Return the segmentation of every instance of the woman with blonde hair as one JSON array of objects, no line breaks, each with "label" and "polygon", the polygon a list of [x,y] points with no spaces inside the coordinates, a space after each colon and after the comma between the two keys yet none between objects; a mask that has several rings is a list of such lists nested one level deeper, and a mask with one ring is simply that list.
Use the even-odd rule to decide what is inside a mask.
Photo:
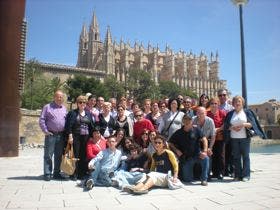
[{"label": "woman with blonde hair", "polygon": [[[250,181],[250,159],[249,155],[250,151],[250,145],[251,137],[255,134],[263,138],[267,138],[261,127],[254,113],[249,109],[244,108],[245,102],[244,98],[241,96],[235,96],[232,101],[234,109],[227,114],[224,123],[224,137],[225,141],[230,141],[232,148],[233,159],[234,173],[234,181]],[[242,158],[242,164],[240,163]]]},{"label": "woman with blonde hair", "polygon": [[86,176],[87,170],[86,147],[89,136],[92,132],[94,125],[92,116],[89,111],[85,110],[87,101],[87,97],[81,95],[76,98],[77,109],[69,111],[66,117],[65,128],[65,132],[68,139],[68,143],[72,144],[73,146],[75,158],[78,158],[79,160],[77,163],[76,172],[70,177],[74,180],[79,179],[83,179],[84,176]]},{"label": "woman with blonde hair", "polygon": [[210,108],[210,109],[211,110],[207,111],[207,116],[213,119],[215,127],[215,142],[212,149],[213,154],[212,157],[212,170],[213,174],[212,177],[219,179],[223,179],[225,164],[225,147],[223,135],[223,126],[224,120],[226,116],[226,112],[224,110],[220,110],[219,107],[219,99],[218,97],[214,97],[209,100]]}]

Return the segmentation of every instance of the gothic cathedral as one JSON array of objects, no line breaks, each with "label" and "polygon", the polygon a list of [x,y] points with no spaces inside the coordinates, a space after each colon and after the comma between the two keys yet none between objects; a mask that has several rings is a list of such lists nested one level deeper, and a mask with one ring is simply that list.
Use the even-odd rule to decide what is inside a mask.
[{"label": "gothic cathedral", "polygon": [[119,43],[112,40],[110,28],[108,26],[104,42],[101,41],[99,26],[95,13],[93,13],[92,20],[88,30],[85,24],[84,24],[80,35],[77,67],[81,68],[104,71],[105,74],[114,74],[118,81],[125,82],[127,73],[132,69],[140,69],[151,73],[153,80],[157,83],[163,80],[169,80],[175,82],[180,86],[191,90],[199,96],[204,92],[210,96],[216,96],[218,89],[226,87],[226,80],[219,80],[219,58],[218,54],[214,55],[211,53],[209,61],[207,56],[202,51],[199,56],[192,53],[186,53],[183,51],[175,52],[167,45],[165,51],[161,52],[158,46],[154,47],[149,43],[147,47],[145,48],[142,43],[135,42],[133,47],[129,42],[125,42],[121,39]]}]

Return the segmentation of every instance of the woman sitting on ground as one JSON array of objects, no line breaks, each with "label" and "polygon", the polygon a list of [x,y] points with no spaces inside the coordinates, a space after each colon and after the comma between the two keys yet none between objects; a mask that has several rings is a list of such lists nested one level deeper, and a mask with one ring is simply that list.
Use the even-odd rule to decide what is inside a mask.
[{"label": "woman sitting on ground", "polygon": [[129,186],[124,188],[124,191],[135,194],[146,194],[150,188],[154,186],[163,187],[168,187],[168,172],[171,171],[173,176],[172,179],[171,177],[173,183],[177,183],[179,180],[177,179],[178,175],[178,164],[175,156],[173,152],[169,150],[165,149],[165,140],[163,136],[157,135],[154,142],[156,151],[152,156],[152,160],[151,171],[153,172],[148,173],[145,181],[139,183],[135,186]]},{"label": "woman sitting on ground", "polygon": [[114,187],[115,186],[122,190],[125,186],[132,185],[145,180],[146,178],[146,174],[148,171],[149,156],[145,153],[142,152],[142,148],[136,143],[131,143],[133,144],[129,145],[130,155],[126,161],[127,168],[127,172],[126,170],[121,170],[117,171],[114,173],[114,177],[112,179],[114,183]]}]

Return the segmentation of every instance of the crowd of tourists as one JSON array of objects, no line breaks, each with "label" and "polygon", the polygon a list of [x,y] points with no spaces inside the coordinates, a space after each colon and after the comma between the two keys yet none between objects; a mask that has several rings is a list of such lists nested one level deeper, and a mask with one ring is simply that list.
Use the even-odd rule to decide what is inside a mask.
[{"label": "crowd of tourists", "polygon": [[[175,98],[167,98],[157,101],[146,99],[140,104],[131,98],[111,98],[107,101],[101,96],[96,96],[89,94],[78,96],[76,100],[76,108],[68,112],[64,104],[64,93],[58,89],[54,95],[54,101],[44,106],[38,123],[45,135],[44,158],[44,177],[45,181],[68,179],[77,181],[81,187],[90,190],[95,186],[113,186],[129,193],[138,194],[145,194],[154,186],[175,189],[180,187],[184,183],[200,180],[202,186],[207,186],[209,182],[218,180],[222,181],[225,176],[232,177],[232,181],[250,181],[250,143],[252,135],[259,135],[262,139],[266,137],[257,120],[254,113],[249,109],[245,108],[244,99],[240,96],[235,96],[230,100],[226,89],[220,89],[215,97],[209,98],[206,94],[202,94],[197,101],[187,96],[179,95]],[[61,173],[60,166],[66,144],[70,144],[74,150],[74,155],[77,160],[75,173],[68,177]]]}]

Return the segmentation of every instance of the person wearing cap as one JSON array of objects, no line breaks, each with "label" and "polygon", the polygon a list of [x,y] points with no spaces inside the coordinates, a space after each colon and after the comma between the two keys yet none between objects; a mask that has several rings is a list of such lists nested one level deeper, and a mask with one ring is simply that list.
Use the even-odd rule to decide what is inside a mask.
[{"label": "person wearing cap", "polygon": [[[202,186],[207,186],[208,173],[209,169],[209,158],[207,153],[208,147],[208,143],[207,139],[199,128],[193,126],[191,116],[185,115],[182,120],[183,127],[175,132],[171,137],[169,141],[169,146],[174,153],[176,154],[179,159],[179,164],[183,181],[188,182],[193,182],[193,167],[195,163],[199,163],[202,166],[201,183]],[[200,147],[202,143],[202,148]]]},{"label": "person wearing cap", "polygon": [[[43,107],[39,120],[39,124],[41,129],[45,135],[44,152],[44,178],[46,181],[50,181],[52,172],[53,169],[53,179],[63,179],[60,173],[60,169],[61,159],[63,152],[64,143],[64,139],[63,130],[64,132],[65,119],[67,112],[66,108],[63,104],[64,100],[64,93],[59,90],[55,92],[53,102],[48,104]],[[53,164],[52,158],[54,155],[54,169]]]}]

